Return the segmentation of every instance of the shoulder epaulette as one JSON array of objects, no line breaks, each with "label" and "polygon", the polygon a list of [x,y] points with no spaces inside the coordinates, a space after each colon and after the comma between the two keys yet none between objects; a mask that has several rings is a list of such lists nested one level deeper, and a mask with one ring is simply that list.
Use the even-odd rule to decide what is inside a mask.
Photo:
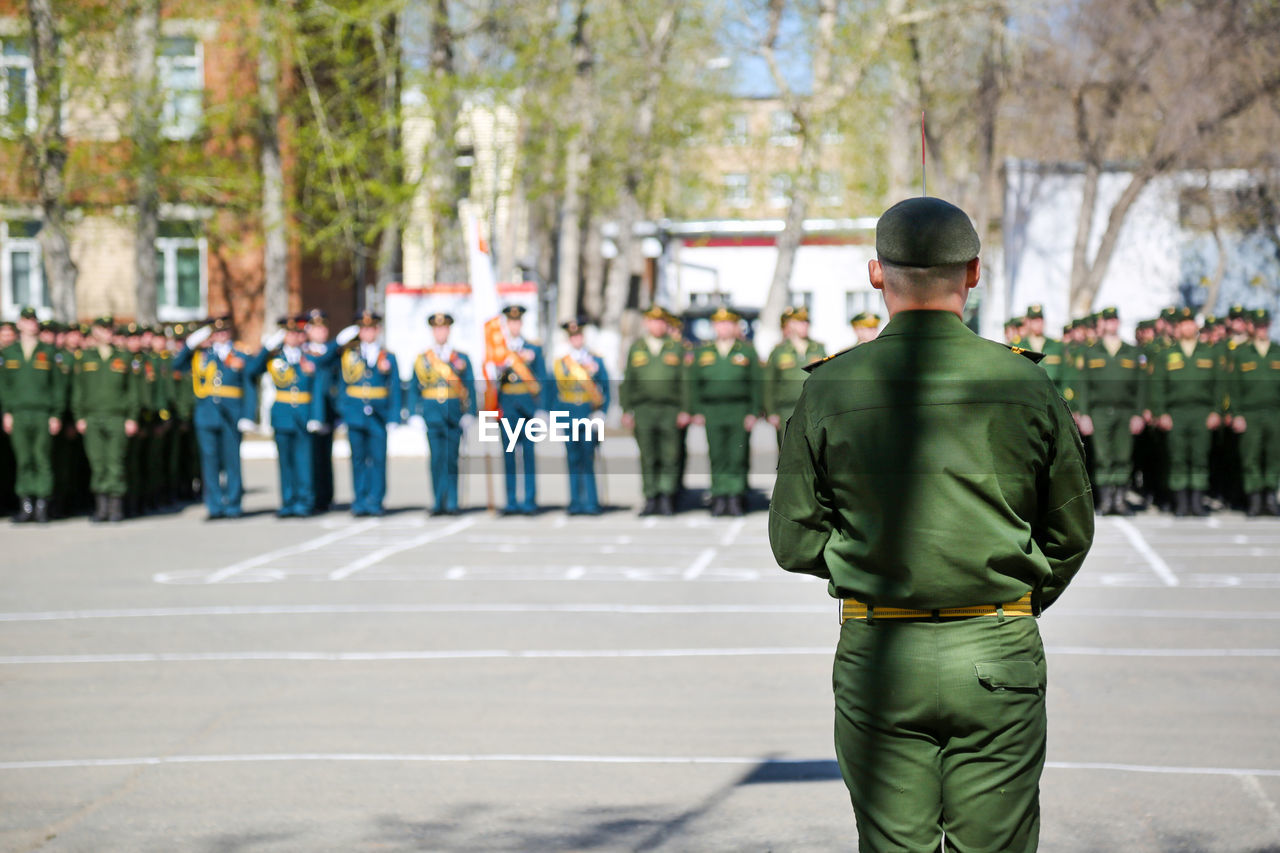
[{"label": "shoulder epaulette", "polygon": [[845,349],[827,356],[801,368],[807,373],[811,373],[820,366],[840,356],[852,351],[856,347],[849,347]]},{"label": "shoulder epaulette", "polygon": [[1009,350],[1015,354],[1021,355],[1027,358],[1037,364],[1045,358],[1045,354],[1026,349],[1010,344],[1004,344]]}]

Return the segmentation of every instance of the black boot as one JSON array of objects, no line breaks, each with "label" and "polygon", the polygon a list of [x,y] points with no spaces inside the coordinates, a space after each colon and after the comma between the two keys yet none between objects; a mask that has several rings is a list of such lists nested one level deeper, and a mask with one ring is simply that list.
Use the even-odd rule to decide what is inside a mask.
[{"label": "black boot", "polygon": [[657,507],[658,499],[655,497],[646,498],[643,508],[638,515],[643,516],[647,516],[654,515],[657,511]]},{"label": "black boot", "polygon": [[711,516],[718,517],[725,515],[727,508],[727,499],[723,496],[713,496],[710,512]]},{"label": "black boot", "polygon": [[107,513],[107,521],[114,523],[118,523],[123,521],[125,516],[124,509],[124,501],[123,496],[108,496]]},{"label": "black boot", "polygon": [[37,523],[43,524],[48,523],[50,519],[49,506],[49,500],[45,498],[38,498],[34,501],[33,516],[33,520]]},{"label": "black boot", "polygon": [[1127,489],[1123,485],[1115,488],[1113,499],[1113,510],[1115,514],[1126,517],[1134,516],[1134,511],[1127,498]]},{"label": "black boot", "polygon": [[668,517],[674,515],[674,506],[672,496],[668,494],[661,494],[657,496],[657,514]]},{"label": "black boot", "polygon": [[743,494],[736,494],[728,497],[727,504],[727,512],[730,516],[737,517],[742,517],[745,513],[745,503]]},{"label": "black boot", "polygon": [[1246,517],[1253,518],[1260,516],[1263,510],[1263,494],[1260,492],[1255,492],[1247,495],[1245,510]]},{"label": "black boot", "polygon": [[1099,516],[1103,516],[1111,513],[1111,501],[1112,487],[1108,486],[1098,486],[1096,490],[1097,499],[1095,503],[1095,514]]},{"label": "black boot", "polygon": [[30,497],[20,496],[18,513],[13,518],[14,523],[27,523],[32,521],[34,517],[34,505],[33,501]]},{"label": "black boot", "polygon": [[1190,494],[1188,490],[1182,489],[1175,492],[1175,504],[1174,515],[1177,517],[1187,517],[1190,513]]},{"label": "black boot", "polygon": [[107,499],[105,495],[101,494],[94,494],[93,499],[94,507],[91,516],[91,521],[96,523],[105,521],[107,513]]},{"label": "black boot", "polygon": [[1208,509],[1205,504],[1202,490],[1192,490],[1190,496],[1190,510],[1192,515],[1198,517],[1204,517],[1210,514]]},{"label": "black boot", "polygon": [[1273,489],[1264,490],[1263,501],[1265,514],[1275,517],[1280,516],[1280,500],[1278,500],[1276,491]]}]

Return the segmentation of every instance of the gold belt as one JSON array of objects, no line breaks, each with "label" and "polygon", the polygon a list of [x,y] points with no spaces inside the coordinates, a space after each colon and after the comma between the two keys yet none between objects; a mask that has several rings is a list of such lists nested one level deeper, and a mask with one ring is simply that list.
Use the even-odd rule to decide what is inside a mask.
[{"label": "gold belt", "polygon": [[232,386],[214,385],[208,387],[204,396],[213,396],[225,398],[238,399],[243,397],[243,389],[238,386]]},{"label": "gold belt", "polygon": [[1002,604],[994,604],[924,610],[901,608],[868,606],[857,600],[850,598],[841,600],[841,623],[851,619],[911,619],[956,618],[983,616],[1034,616],[1031,601],[1031,593],[1029,592],[1016,601]]},{"label": "gold belt", "polygon": [[281,403],[298,405],[301,404],[309,404],[312,400],[312,396],[310,392],[290,391],[277,391],[275,397],[275,401]]},{"label": "gold belt", "polygon": [[455,392],[452,388],[425,388],[420,392],[423,399],[433,400],[437,402],[444,402],[450,399],[459,399],[463,396],[461,392]]},{"label": "gold belt", "polygon": [[384,399],[388,397],[388,389],[380,387],[350,385],[345,389],[345,393],[352,398],[365,400]]}]

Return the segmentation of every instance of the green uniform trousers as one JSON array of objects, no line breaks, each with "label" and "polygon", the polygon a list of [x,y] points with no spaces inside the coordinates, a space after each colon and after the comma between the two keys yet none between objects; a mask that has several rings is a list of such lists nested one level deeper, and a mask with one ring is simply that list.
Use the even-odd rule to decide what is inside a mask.
[{"label": "green uniform trousers", "polygon": [[1129,428],[1130,410],[1113,407],[1096,407],[1090,415],[1093,423],[1094,483],[1098,486],[1124,486],[1129,482],[1133,455],[1133,437]]},{"label": "green uniform trousers", "polygon": [[1239,435],[1243,489],[1246,494],[1280,488],[1280,409],[1254,410],[1245,414],[1246,431]]},{"label": "green uniform trousers", "polygon": [[704,411],[711,477],[711,493],[714,497],[744,494],[747,489],[747,476],[749,465],[749,434],[744,428],[744,419],[751,410],[751,403],[744,401],[740,403],[719,403],[707,404]]},{"label": "green uniform trousers", "polygon": [[52,454],[53,450],[53,438],[49,431],[49,415],[44,412],[13,412],[13,427],[10,437],[16,464],[15,493],[22,497],[47,499],[52,496],[54,483]]},{"label": "green uniform trousers", "polygon": [[661,494],[674,495],[678,487],[680,472],[680,446],[682,442],[682,433],[676,423],[679,405],[644,404],[636,407],[634,414],[634,434],[639,448],[643,493],[646,499],[653,498]]},{"label": "green uniform trousers", "polygon": [[86,418],[85,448],[91,470],[90,489],[91,493],[117,497],[124,496],[127,490],[125,467],[128,439],[125,433],[125,418],[121,416],[105,415],[91,415]]},{"label": "green uniform trousers", "polygon": [[849,620],[843,624],[834,665],[836,752],[856,816],[860,852],[937,853],[945,832],[946,850],[1018,853],[1037,849],[1040,817],[1038,784],[1045,760],[1046,728],[1045,701],[1046,665],[1035,618],[983,616],[959,620]]},{"label": "green uniform trousers", "polygon": [[1210,457],[1213,435],[1206,427],[1206,420],[1211,411],[1201,407],[1176,407],[1169,410],[1174,425],[1168,435],[1168,454],[1169,466],[1167,478],[1168,488],[1176,492],[1187,489],[1202,491],[1209,489]]}]

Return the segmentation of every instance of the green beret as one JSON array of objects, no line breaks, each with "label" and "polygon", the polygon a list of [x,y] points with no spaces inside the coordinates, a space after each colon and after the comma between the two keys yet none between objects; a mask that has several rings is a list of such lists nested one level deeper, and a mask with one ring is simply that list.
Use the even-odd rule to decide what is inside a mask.
[{"label": "green beret", "polygon": [[1044,313],[1042,305],[1038,304],[1035,304],[1028,307],[1024,316],[1028,319],[1043,319]]},{"label": "green beret", "polygon": [[1239,319],[1245,316],[1245,308],[1241,305],[1237,304],[1230,307],[1228,314],[1229,319]]},{"label": "green beret", "polygon": [[1004,322],[1004,328],[1007,329],[1017,327],[1021,325],[1021,318],[1011,317]]},{"label": "green beret", "polygon": [[1100,318],[1104,320],[1118,319],[1118,309],[1115,307],[1105,307],[1100,313]]},{"label": "green beret", "polygon": [[1173,318],[1175,322],[1191,321],[1195,321],[1195,315],[1192,309],[1188,307],[1184,307],[1179,309],[1174,309],[1174,316]]},{"label": "green beret", "polygon": [[25,306],[21,310],[19,315],[20,319],[37,319],[38,317],[35,307]]},{"label": "green beret", "polygon": [[1168,307],[1162,310],[1160,317],[1168,321],[1174,321],[1176,318],[1178,313],[1178,309],[1174,307]]},{"label": "green beret", "polygon": [[1269,310],[1265,308],[1260,308],[1250,313],[1250,319],[1256,324],[1262,325],[1269,324],[1271,320],[1271,316]]},{"label": "green beret", "polygon": [[920,196],[897,203],[882,214],[876,226],[876,249],[879,260],[896,265],[923,268],[954,264],[966,263],[979,256],[980,240],[967,214],[959,208],[938,198]]}]

